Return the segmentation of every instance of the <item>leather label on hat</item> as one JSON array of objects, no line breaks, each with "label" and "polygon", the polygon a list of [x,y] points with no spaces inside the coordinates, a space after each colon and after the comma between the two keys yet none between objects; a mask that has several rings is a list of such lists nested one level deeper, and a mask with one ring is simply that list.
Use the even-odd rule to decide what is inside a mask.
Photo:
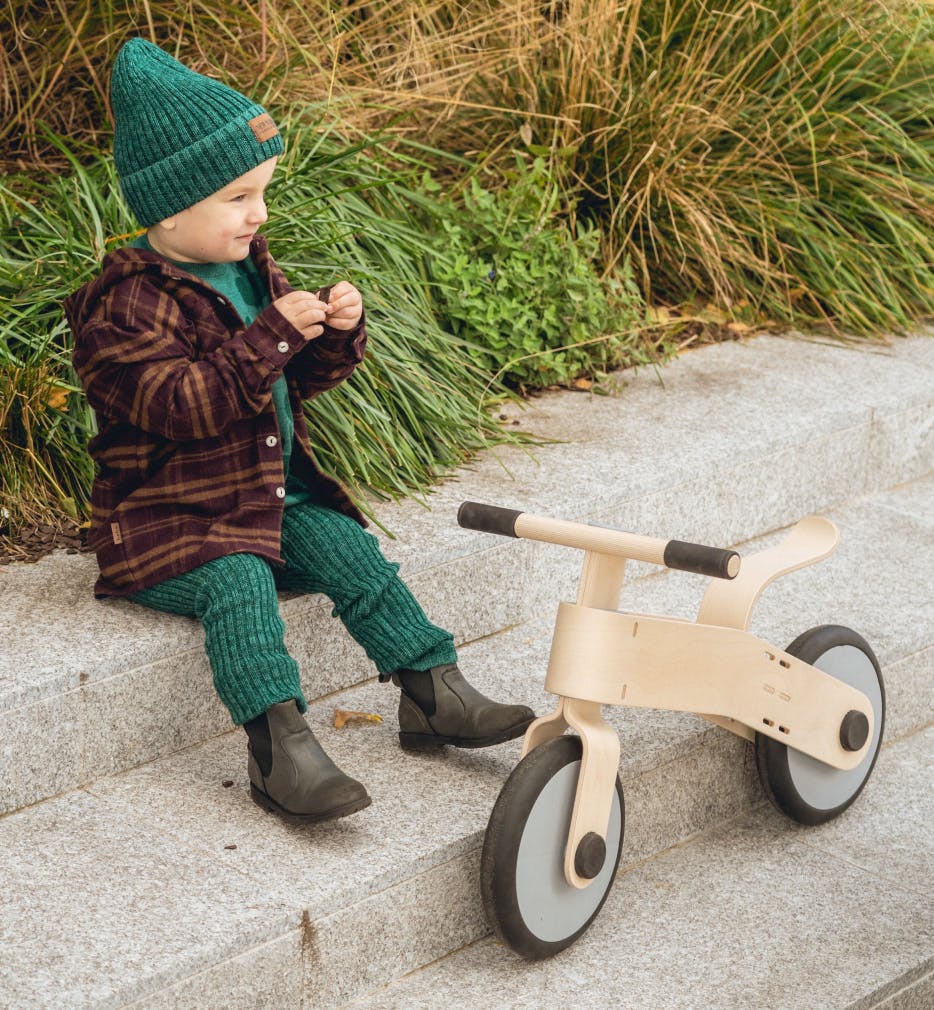
[{"label": "leather label on hat", "polygon": [[262,143],[277,136],[278,132],[277,128],[271,116],[266,112],[248,121],[248,125],[251,129],[257,141]]}]

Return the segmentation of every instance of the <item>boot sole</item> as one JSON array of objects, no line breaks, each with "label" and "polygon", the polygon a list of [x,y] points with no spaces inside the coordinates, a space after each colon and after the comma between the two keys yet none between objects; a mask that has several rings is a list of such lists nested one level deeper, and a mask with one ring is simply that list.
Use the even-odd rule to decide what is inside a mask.
[{"label": "boot sole", "polygon": [[534,721],[534,717],[524,722],[495,735],[482,738],[465,738],[413,733],[400,731],[399,736],[400,744],[403,749],[411,751],[426,751],[437,750],[446,745],[467,749],[479,749],[509,741],[523,735],[529,726]]},{"label": "boot sole", "polygon": [[307,814],[297,814],[283,808],[270,797],[251,783],[250,787],[251,797],[256,804],[266,811],[273,813],[290,823],[297,824],[320,823],[344,817],[359,811],[371,805],[372,801],[371,797],[367,794],[360,798],[334,808],[319,812]]}]

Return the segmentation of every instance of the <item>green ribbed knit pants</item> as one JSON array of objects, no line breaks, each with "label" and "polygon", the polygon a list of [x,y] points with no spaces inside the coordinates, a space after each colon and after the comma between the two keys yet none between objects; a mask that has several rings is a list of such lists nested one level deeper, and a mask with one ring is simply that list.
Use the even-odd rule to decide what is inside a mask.
[{"label": "green ribbed knit pants", "polygon": [[286,649],[275,589],[326,594],[334,604],[333,611],[383,674],[402,668],[422,670],[457,660],[451,634],[432,624],[397,573],[399,566],[384,559],[377,539],[344,514],[313,504],[295,504],[284,510],[281,547],[286,568],[275,568],[255,555],[244,553],[227,555],[134,595],[131,599],[154,609],[201,619],[205,633],[205,643],[216,690],[237,725],[256,717],[272,705],[294,698],[303,712],[308,708],[300,684],[298,665]]}]

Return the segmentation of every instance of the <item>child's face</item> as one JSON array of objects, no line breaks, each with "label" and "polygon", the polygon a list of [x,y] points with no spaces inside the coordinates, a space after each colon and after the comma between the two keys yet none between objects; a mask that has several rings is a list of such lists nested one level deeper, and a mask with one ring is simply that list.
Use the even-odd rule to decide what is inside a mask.
[{"label": "child's face", "polygon": [[198,263],[220,263],[241,261],[248,256],[250,240],[268,217],[263,195],[274,173],[278,158],[272,157],[205,199],[150,228],[148,234],[150,243],[156,251],[176,261]]}]

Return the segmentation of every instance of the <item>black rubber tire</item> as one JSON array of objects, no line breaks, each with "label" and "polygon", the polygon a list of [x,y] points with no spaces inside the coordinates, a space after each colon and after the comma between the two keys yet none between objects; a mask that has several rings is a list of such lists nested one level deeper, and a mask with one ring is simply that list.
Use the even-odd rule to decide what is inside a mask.
[{"label": "black rubber tire", "polygon": [[767,736],[756,733],[755,750],[759,777],[768,798],[779,811],[803,825],[818,825],[837,817],[854,802],[870,777],[881,745],[885,718],[885,691],[879,664],[871,648],[857,632],[843,626],[823,625],[804,632],[785,650],[790,654],[869,694],[873,703],[875,722],[873,737],[865,757],[858,767],[850,771],[834,769]]},{"label": "black rubber tire", "polygon": [[[521,760],[503,786],[488,823],[481,858],[481,893],[486,915],[496,935],[517,954],[531,961],[552,956],[572,944],[589,926],[602,907],[615,878],[621,854],[624,829],[624,803],[622,785],[617,775],[616,793],[603,867],[586,889],[573,888],[564,878],[563,863],[582,751],[581,738],[567,734],[538,746]],[[546,788],[545,800],[536,806]]]}]

